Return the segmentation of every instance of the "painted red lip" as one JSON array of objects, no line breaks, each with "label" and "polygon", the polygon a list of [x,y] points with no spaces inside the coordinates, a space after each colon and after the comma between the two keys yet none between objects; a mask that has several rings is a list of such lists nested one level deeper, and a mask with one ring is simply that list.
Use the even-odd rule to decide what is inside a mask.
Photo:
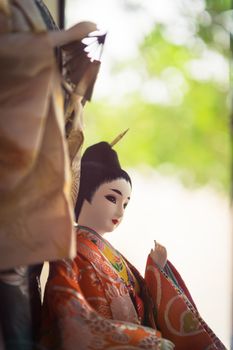
[{"label": "painted red lip", "polygon": [[118,222],[118,220],[117,219],[113,219],[112,221],[114,224],[115,226]]}]

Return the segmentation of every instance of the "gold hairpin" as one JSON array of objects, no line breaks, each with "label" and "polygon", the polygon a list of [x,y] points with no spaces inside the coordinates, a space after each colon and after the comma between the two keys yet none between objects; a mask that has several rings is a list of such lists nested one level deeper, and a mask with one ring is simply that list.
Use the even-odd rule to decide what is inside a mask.
[{"label": "gold hairpin", "polygon": [[123,132],[118,135],[110,144],[111,148],[112,147],[122,139],[127,132],[128,132],[129,128],[127,129]]}]

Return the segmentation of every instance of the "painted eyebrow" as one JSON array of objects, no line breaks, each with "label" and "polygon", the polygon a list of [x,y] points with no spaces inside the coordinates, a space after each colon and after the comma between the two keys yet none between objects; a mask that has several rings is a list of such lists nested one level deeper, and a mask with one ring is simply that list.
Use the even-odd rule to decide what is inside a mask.
[{"label": "painted eyebrow", "polygon": [[[118,194],[122,196],[122,195],[121,191],[120,191],[116,189],[112,189],[111,187],[110,191],[111,190]],[[129,200],[130,200],[130,197],[126,198]]]}]

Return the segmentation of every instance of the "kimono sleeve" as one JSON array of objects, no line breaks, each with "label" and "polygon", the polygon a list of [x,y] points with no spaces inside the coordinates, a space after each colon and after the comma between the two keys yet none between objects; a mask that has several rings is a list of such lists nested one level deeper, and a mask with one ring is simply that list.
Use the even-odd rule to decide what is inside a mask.
[{"label": "kimono sleeve", "polygon": [[64,126],[63,94],[52,42],[40,12],[35,1],[20,0],[8,1],[0,1],[0,141],[0,196],[1,200],[0,213],[0,268],[4,270],[23,265],[28,265],[45,261],[75,256],[75,239],[73,227],[73,207],[70,196],[71,180],[69,156],[65,137]]},{"label": "kimono sleeve", "polygon": [[93,350],[98,349],[109,350],[114,348],[123,350],[136,349],[144,349],[157,350],[161,348],[162,341],[160,333],[152,329],[127,322],[121,322],[108,319],[101,316],[94,310],[84,297],[78,281],[80,273],[80,270],[74,262],[64,261],[52,265],[49,281],[47,283],[44,299],[42,321],[42,329],[40,341],[41,345],[46,349],[55,348],[61,350]]},{"label": "kimono sleeve", "polygon": [[157,265],[153,261],[149,255],[147,262],[145,275],[145,279],[151,296],[156,306],[157,312],[156,322],[164,337],[172,341],[175,345],[175,350],[201,350],[206,349],[217,350],[225,350],[225,347],[201,317],[197,310],[189,292],[184,282],[175,267],[168,261],[169,269],[169,275]]},{"label": "kimono sleeve", "polygon": [[0,35],[0,70],[1,74],[0,89],[0,109],[1,113],[0,126],[0,145],[1,173],[0,177],[1,181],[0,189],[3,194],[10,190],[14,190],[31,171],[38,156],[43,138],[51,92],[51,81],[53,77],[53,70],[55,66],[54,53],[47,33],[36,34],[28,32],[8,33]]}]

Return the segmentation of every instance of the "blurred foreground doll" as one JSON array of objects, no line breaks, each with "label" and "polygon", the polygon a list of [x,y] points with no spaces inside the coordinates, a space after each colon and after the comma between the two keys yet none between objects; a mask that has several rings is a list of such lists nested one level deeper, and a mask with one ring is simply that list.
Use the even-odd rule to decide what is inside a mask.
[{"label": "blurred foreground doll", "polygon": [[126,208],[130,200],[132,187],[130,177],[120,166],[117,154],[107,142],[101,142],[88,148],[81,159],[81,175],[79,192],[75,210],[76,218],[78,223],[77,232],[77,254],[74,260],[67,260],[59,261],[50,264],[50,273],[45,291],[44,304],[42,343],[46,349],[56,348],[66,350],[109,349],[146,349],[211,350],[221,350],[225,348],[201,318],[184,283],[175,268],[166,260],[166,249],[158,244],[149,253],[144,280],[134,266],[103,237],[106,232],[111,232],[121,223]]},{"label": "blurred foreground doll", "polygon": [[[41,12],[42,8],[37,6],[41,1],[0,0],[0,70],[1,74],[0,87],[0,187],[1,204],[0,211],[0,270],[11,268],[16,266],[36,263],[48,259],[54,259],[75,254],[75,248],[73,244],[73,207],[70,197],[71,180],[70,175],[70,161],[67,146],[65,131],[64,95],[61,87],[64,77],[72,81],[71,74],[59,72],[57,58],[54,52],[57,47],[73,46],[89,34],[97,29],[96,23],[88,22],[82,22],[67,30],[48,30]],[[85,94],[83,87],[72,90],[73,81],[70,85],[70,101],[75,93],[76,99],[75,112],[79,106],[79,102]],[[79,71],[79,79],[82,72],[80,62],[76,59],[76,72]],[[71,71],[67,62],[66,71]],[[77,127],[71,128],[76,131]]]},{"label": "blurred foreground doll", "polygon": [[[73,148],[69,141],[72,134],[80,135],[80,142],[75,146],[76,164],[79,160],[79,151],[83,138],[82,132],[75,122],[81,101],[86,94],[85,87],[90,84],[90,79],[83,84],[81,63],[90,64],[88,60],[75,59],[75,68],[71,58],[65,60],[66,72],[61,72],[58,52],[65,44],[71,47],[81,46],[80,41],[98,28],[93,22],[82,22],[67,30],[59,30],[42,0],[0,0],[0,70],[1,74],[0,87],[0,194],[1,201],[0,212],[0,336],[0,349],[25,350],[35,348],[34,339],[34,331],[38,324],[40,315],[40,297],[36,284],[41,268],[33,265],[48,260],[74,256],[75,250],[73,204],[71,198],[71,176],[70,167],[75,159],[69,157]],[[69,113],[73,118],[69,133],[65,135],[66,116],[64,110],[64,92],[61,87],[64,80],[69,80]],[[68,140],[69,153],[67,147],[66,136]],[[86,98],[90,98],[90,91]]]}]

